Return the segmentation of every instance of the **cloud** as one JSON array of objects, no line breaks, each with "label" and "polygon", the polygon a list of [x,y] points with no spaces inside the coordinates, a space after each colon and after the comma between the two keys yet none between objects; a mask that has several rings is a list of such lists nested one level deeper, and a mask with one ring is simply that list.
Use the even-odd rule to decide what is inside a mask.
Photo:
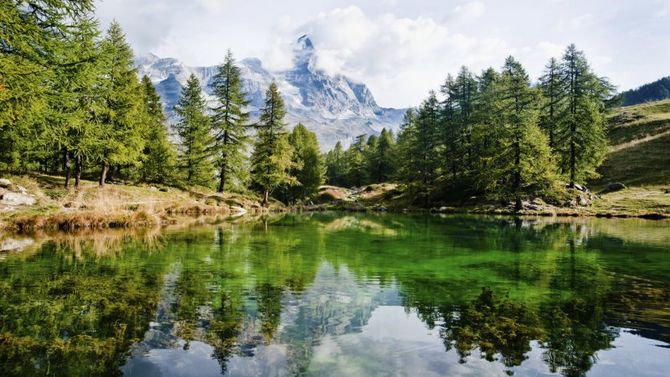
[{"label": "cloud", "polygon": [[392,14],[382,14],[371,18],[355,5],[321,13],[311,21],[305,23],[292,34],[297,35],[304,33],[309,34],[316,46],[316,67],[332,74],[341,73],[368,84],[380,103],[389,106],[408,106],[426,94],[429,89],[439,86],[441,80],[448,72],[457,70],[463,63],[480,69],[495,56],[503,58],[508,49],[503,41],[493,38],[472,38],[460,33],[451,33],[445,25],[423,16],[413,18],[399,17]]},{"label": "cloud", "polygon": [[485,5],[478,1],[472,1],[457,6],[453,9],[452,16],[453,17],[458,19],[462,22],[466,22],[474,20],[480,18],[484,13],[486,9]]}]

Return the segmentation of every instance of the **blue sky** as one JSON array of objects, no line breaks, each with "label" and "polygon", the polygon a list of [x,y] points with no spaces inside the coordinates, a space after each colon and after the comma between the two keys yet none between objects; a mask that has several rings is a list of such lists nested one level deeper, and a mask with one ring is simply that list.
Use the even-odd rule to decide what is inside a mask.
[{"label": "blue sky", "polygon": [[461,65],[467,65],[477,72],[488,66],[500,67],[507,55],[514,55],[522,62],[533,78],[538,77],[549,57],[559,56],[566,45],[573,42],[584,51],[597,74],[608,77],[621,91],[670,75],[670,0],[534,0],[477,0],[473,1],[431,0],[374,0],[354,1],[332,0],[309,1],[287,0],[99,0],[98,15],[104,26],[114,19],[120,22],[136,52],[177,58],[190,65],[212,65],[220,62],[229,47],[238,58],[259,57],[270,70],[285,69],[291,62],[291,44],[303,33],[310,34],[315,44],[319,67],[331,73],[342,73],[369,85],[380,105],[399,107],[417,105],[430,89],[436,89],[448,73],[455,73]]}]

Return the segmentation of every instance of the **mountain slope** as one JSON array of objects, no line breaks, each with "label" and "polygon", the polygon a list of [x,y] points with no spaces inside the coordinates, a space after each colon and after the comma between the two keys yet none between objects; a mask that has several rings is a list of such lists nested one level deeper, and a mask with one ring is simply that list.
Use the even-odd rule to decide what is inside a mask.
[{"label": "mountain slope", "polygon": [[609,182],[621,182],[629,186],[659,186],[665,189],[670,183],[670,99],[617,109],[609,118],[608,136],[610,143],[610,150],[603,164],[598,170],[602,177],[591,183],[595,188],[602,187]]},{"label": "mountain slope", "polygon": [[670,98],[670,76],[668,76],[651,83],[646,84],[636,89],[629,90],[622,93],[624,98],[624,105],[628,106]]},{"label": "mountain slope", "polygon": [[[359,134],[376,134],[383,128],[398,130],[405,110],[380,107],[365,84],[356,82],[343,75],[331,76],[315,68],[315,47],[309,37],[303,35],[297,41],[293,49],[293,68],[286,71],[272,72],[265,69],[259,59],[249,58],[239,62],[246,91],[250,102],[249,108],[253,118],[257,117],[264,100],[265,91],[272,81],[276,81],[285,100],[287,111],[287,123],[292,126],[300,122],[316,134],[324,150],[332,148],[337,141],[342,141],[346,146]],[[139,75],[146,75],[150,77],[163,101],[168,118],[171,122],[175,121],[173,109],[181,89],[191,73],[195,74],[203,84],[203,91],[207,99],[212,105],[216,102],[211,92],[210,83],[216,72],[216,67],[189,67],[172,58],[160,58],[154,55],[147,55],[136,59]]]}]

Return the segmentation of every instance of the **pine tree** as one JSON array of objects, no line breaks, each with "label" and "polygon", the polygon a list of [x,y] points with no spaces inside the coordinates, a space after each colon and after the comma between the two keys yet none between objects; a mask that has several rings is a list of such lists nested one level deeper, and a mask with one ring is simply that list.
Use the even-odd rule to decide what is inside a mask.
[{"label": "pine tree", "polygon": [[488,191],[495,194],[500,199],[513,199],[517,210],[521,209],[524,194],[539,194],[553,187],[556,178],[555,169],[547,139],[538,126],[539,117],[540,95],[536,90],[531,88],[529,77],[519,62],[512,57],[508,57],[496,86],[495,112],[499,115],[495,124],[495,152],[493,164],[490,171],[479,172],[479,180],[489,182],[481,186],[487,186]]},{"label": "pine tree", "polygon": [[144,148],[140,173],[142,181],[151,183],[166,184],[170,182],[174,171],[176,167],[176,153],[174,147],[170,142],[164,114],[161,101],[149,77],[145,76],[141,80],[144,97],[144,109],[146,113],[147,129],[147,137],[148,141]]},{"label": "pine tree", "polygon": [[66,49],[65,44],[72,36],[72,32],[77,29],[74,25],[90,18],[90,14],[93,10],[93,0],[37,0],[28,2],[12,0],[0,2],[0,167],[13,170],[34,168],[34,151],[41,151],[45,149],[41,137],[45,136],[45,127],[48,108],[49,86],[44,84],[53,79],[55,67],[62,63],[62,53]]},{"label": "pine tree", "polygon": [[542,109],[540,121],[541,126],[549,136],[549,146],[553,149],[555,142],[556,124],[558,120],[558,115],[562,105],[562,100],[564,96],[563,84],[560,78],[560,70],[561,68],[557,59],[551,58],[545,68],[545,71],[540,80],[539,86],[546,100]]},{"label": "pine tree", "polygon": [[340,141],[338,141],[335,146],[333,150],[329,151],[326,155],[326,175],[328,184],[342,186],[343,184],[346,173],[345,158],[344,154],[345,152]]},{"label": "pine tree", "polygon": [[218,106],[213,109],[212,123],[216,136],[216,148],[218,156],[219,176],[218,192],[223,192],[226,186],[226,182],[232,179],[242,181],[243,174],[246,170],[246,150],[248,143],[248,138],[246,134],[246,126],[249,116],[243,109],[249,104],[242,88],[240,68],[236,66],[232,53],[228,51],[224,63],[217,68],[217,73],[212,80],[212,87],[219,102]]},{"label": "pine tree", "polygon": [[101,167],[99,183],[103,187],[107,179],[110,167],[114,166],[118,169],[124,166],[139,164],[144,147],[146,131],[144,127],[142,89],[139,84],[132,51],[119,24],[114,21],[110,26],[106,36],[102,43],[103,77],[105,77],[103,90],[106,109],[101,116],[100,143],[98,148]]},{"label": "pine tree", "polygon": [[200,82],[195,75],[191,74],[186,85],[182,90],[175,112],[180,119],[175,128],[180,140],[180,152],[178,156],[178,167],[186,184],[193,185],[209,186],[212,181],[214,169],[212,161],[212,148],[214,140],[210,132],[210,119],[206,113],[207,109],[205,100],[202,95]]},{"label": "pine tree", "polygon": [[366,135],[359,135],[350,146],[344,154],[346,170],[345,178],[344,182],[346,187],[360,187],[366,184],[369,178],[368,173],[366,155]]},{"label": "pine tree", "polygon": [[102,111],[104,105],[99,94],[99,83],[102,79],[99,61],[99,50],[96,40],[99,34],[96,22],[89,20],[81,20],[73,29],[71,38],[67,41],[60,57],[60,64],[55,65],[53,80],[49,80],[47,101],[49,105],[48,118],[42,145],[55,147],[62,155],[65,180],[65,187],[68,187],[72,171],[71,166],[74,159],[75,187],[79,188],[84,160],[95,157],[98,149],[98,133],[99,125],[96,121],[96,114]]},{"label": "pine tree", "polygon": [[567,175],[571,186],[586,179],[596,176],[596,168],[602,163],[607,145],[605,130],[604,109],[605,111],[604,98],[608,95],[610,86],[606,81],[597,77],[592,71],[583,53],[573,44],[567,48],[562,60],[560,70],[560,78],[564,92],[564,99],[565,103],[559,117],[560,121],[557,125],[555,146],[560,155],[560,167],[563,173]]},{"label": "pine tree", "polygon": [[373,182],[378,183],[386,182],[391,178],[394,173],[393,170],[394,166],[393,155],[395,142],[394,140],[392,131],[387,131],[385,127],[381,132],[375,147],[371,154],[371,163],[372,165],[370,175]]},{"label": "pine tree", "polygon": [[267,205],[271,194],[275,189],[283,185],[293,185],[298,184],[297,180],[290,175],[290,169],[297,167],[293,159],[293,149],[289,142],[284,122],[285,112],[284,103],[277,86],[273,81],[266,92],[265,104],[261,111],[260,122],[256,125],[257,135],[251,160],[252,174],[252,181],[263,195],[262,205]]},{"label": "pine tree", "polygon": [[400,158],[404,163],[400,170],[400,176],[401,180],[412,185],[411,189],[420,194],[424,204],[428,204],[441,163],[439,151],[440,131],[440,106],[435,93],[431,92],[429,96],[422,104],[416,113],[412,109],[407,112],[399,139],[400,151]]},{"label": "pine tree", "polygon": [[315,133],[311,132],[302,124],[298,124],[289,135],[289,143],[294,149],[293,159],[295,164],[290,173],[298,181],[299,185],[287,185],[283,186],[281,195],[283,200],[287,202],[294,202],[312,197],[318,192],[318,188],[323,184],[325,172],[325,163],[319,147],[318,141]]}]

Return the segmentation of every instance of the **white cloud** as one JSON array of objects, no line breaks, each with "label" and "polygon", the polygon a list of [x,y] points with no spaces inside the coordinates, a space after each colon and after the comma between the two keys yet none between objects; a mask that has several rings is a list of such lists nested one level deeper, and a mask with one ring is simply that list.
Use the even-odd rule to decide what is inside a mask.
[{"label": "white cloud", "polygon": [[302,26],[293,35],[308,33],[316,45],[317,67],[331,74],[342,73],[369,85],[380,103],[389,106],[408,106],[426,94],[429,89],[437,87],[448,72],[457,70],[460,65],[465,64],[480,68],[497,56],[502,60],[508,49],[503,41],[493,38],[472,38],[460,33],[451,33],[446,26],[426,17],[407,18],[385,13],[371,18],[355,5],[322,13]]},{"label": "white cloud", "polygon": [[480,18],[484,13],[486,9],[485,5],[478,1],[472,1],[456,6],[453,11],[453,16],[457,18],[461,21],[466,22],[474,20]]}]

